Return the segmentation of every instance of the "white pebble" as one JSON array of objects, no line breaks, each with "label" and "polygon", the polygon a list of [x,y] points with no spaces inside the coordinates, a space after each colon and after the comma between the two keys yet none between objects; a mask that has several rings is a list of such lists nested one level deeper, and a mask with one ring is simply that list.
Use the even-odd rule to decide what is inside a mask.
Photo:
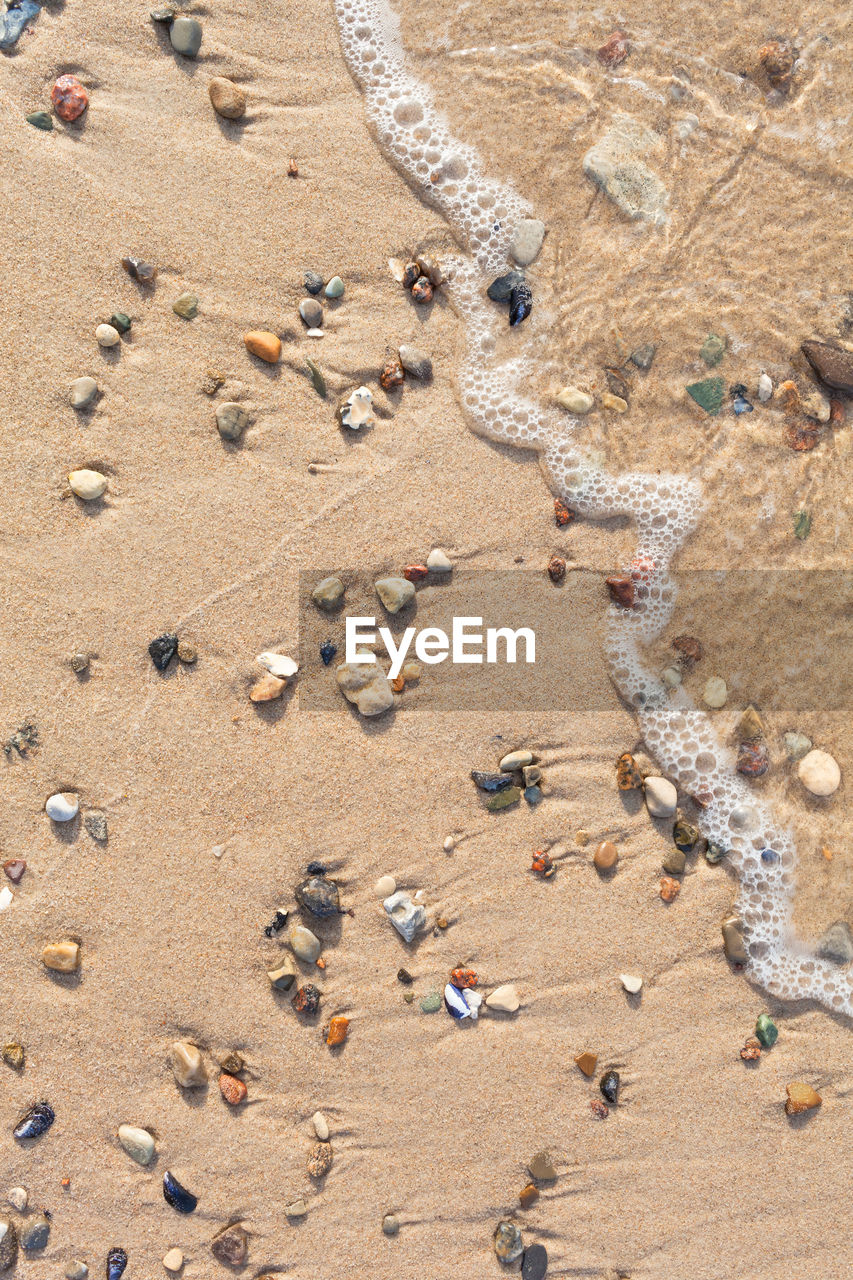
[{"label": "white pebble", "polygon": [[770,400],[773,390],[773,386],[771,378],[763,371],[758,380],[758,397],[760,402],[765,403]]},{"label": "white pebble", "polygon": [[147,1130],[127,1124],[121,1124],[117,1131],[117,1136],[122,1146],[129,1156],[140,1165],[148,1165],[153,1158],[156,1150],[155,1140]]},{"label": "white pebble", "polygon": [[109,348],[114,346],[120,342],[120,333],[111,324],[103,323],[96,328],[95,335],[98,342],[101,347]]},{"label": "white pebble", "polygon": [[571,413],[582,415],[589,413],[594,405],[594,398],[590,395],[573,386],[566,386],[555,397],[556,403]]},{"label": "white pebble", "polygon": [[77,796],[72,793],[55,793],[49,797],[45,804],[45,811],[48,817],[57,822],[64,822],[69,821],[75,817],[79,810],[79,802]]},{"label": "white pebble", "polygon": [[713,709],[720,709],[726,704],[728,693],[726,682],[720,677],[712,676],[706,682],[702,693],[703,700],[707,706]]},{"label": "white pebble", "polygon": [[5,911],[10,905],[13,900],[14,896],[11,890],[7,887],[3,887],[0,891],[0,911]]},{"label": "white pebble", "polygon": [[306,331],[306,336],[315,339],[320,339],[325,337],[325,331],[320,328],[311,328]]},{"label": "white pebble", "polygon": [[89,405],[98,392],[98,386],[96,380],[89,376],[84,376],[74,380],[71,385],[70,404],[74,409],[82,409]]},{"label": "white pebble", "polygon": [[546,229],[544,223],[537,219],[521,219],[517,224],[511,245],[510,252],[515,262],[521,266],[526,266],[531,264],[539,254],[544,238]]},{"label": "white pebble", "polygon": [[65,1273],[66,1280],[86,1280],[89,1274],[89,1268],[85,1263],[79,1260],[73,1260],[67,1267]]},{"label": "white pebble", "polygon": [[82,500],[90,501],[101,497],[107,489],[107,478],[97,471],[86,469],[81,469],[69,473],[68,482],[73,493]]},{"label": "white pebble", "polygon": [[798,767],[798,775],[804,786],[811,794],[821,797],[832,795],[840,785],[841,775],[839,766],[833,757],[826,752],[818,749],[813,749],[800,760]]},{"label": "white pebble", "polygon": [[329,1126],[323,1113],[318,1110],[312,1117],[312,1123],[317,1139],[323,1142],[328,1141],[330,1133]]},{"label": "white pebble", "polygon": [[171,1248],[162,1259],[162,1264],[166,1270],[175,1273],[181,1270],[184,1262],[184,1256],[179,1248]]},{"label": "white pebble", "polygon": [[28,1193],[26,1189],[19,1186],[10,1189],[7,1193],[7,1200],[19,1213],[23,1213],[27,1207],[28,1201]]},{"label": "white pebble", "polygon": [[389,897],[396,892],[396,881],[394,877],[389,874],[381,876],[375,885],[375,891],[378,897],[382,899]]},{"label": "white pebble", "polygon": [[456,839],[452,836],[447,836],[443,843],[443,847],[444,851],[449,853],[454,851],[456,847]]},{"label": "white pebble", "polygon": [[267,651],[260,654],[256,657],[256,661],[271,674],[281,679],[287,679],[295,675],[298,670],[298,663],[288,656]]},{"label": "white pebble", "polygon": [[517,1011],[520,1006],[520,1000],[514,984],[504,984],[496,989],[487,997],[485,1002],[487,1007],[493,1010],[511,1013]]},{"label": "white pebble", "polygon": [[637,994],[642,989],[643,983],[642,977],[628,974],[620,974],[620,980],[624,989],[631,994]]},{"label": "white pebble", "polygon": [[669,667],[664,669],[661,675],[662,682],[666,687],[671,689],[680,686],[682,682],[682,672],[676,667]]},{"label": "white pebble", "polygon": [[427,568],[433,572],[440,573],[450,572],[453,566],[451,560],[443,550],[439,548],[435,548],[429,554],[426,561]]},{"label": "white pebble", "polygon": [[647,809],[651,816],[658,818],[672,817],[675,813],[677,806],[677,789],[671,781],[657,776],[647,776],[644,780],[644,792]]}]

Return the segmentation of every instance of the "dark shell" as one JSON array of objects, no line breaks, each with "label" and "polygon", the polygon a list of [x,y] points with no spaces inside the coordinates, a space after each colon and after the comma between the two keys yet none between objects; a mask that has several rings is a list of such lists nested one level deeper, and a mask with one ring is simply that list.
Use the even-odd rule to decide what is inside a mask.
[{"label": "dark shell", "polygon": [[760,739],[741,742],[738,749],[737,771],[747,777],[757,778],[766,773],[769,767],[769,755],[765,742]]},{"label": "dark shell", "polygon": [[703,653],[703,649],[699,640],[689,635],[684,634],[678,636],[673,640],[672,645],[675,650],[680,653],[685,661],[691,663],[701,660]]},{"label": "dark shell", "polygon": [[133,279],[143,284],[152,284],[157,275],[157,268],[153,265],[132,257],[125,257],[121,261],[124,268]]},{"label": "dark shell", "polygon": [[566,561],[561,557],[553,556],[549,562],[547,568],[548,574],[552,582],[556,585],[562,582],[566,575]]},{"label": "dark shell", "polygon": [[164,671],[176,654],[178,645],[178,638],[176,634],[164,633],[153,640],[148,647],[149,654],[157,670]]},{"label": "dark shell", "polygon": [[405,968],[398,969],[397,978],[403,985],[411,985],[414,980],[412,976]]},{"label": "dark shell", "polygon": [[410,262],[404,267],[402,283],[405,288],[411,289],[421,275],[421,270],[416,262]]},{"label": "dark shell", "polygon": [[328,666],[336,655],[338,650],[336,646],[330,641],[326,641],[320,646],[319,653],[324,666]]},{"label": "dark shell", "polygon": [[172,1173],[167,1171],[163,1177],[163,1190],[164,1198],[168,1204],[178,1212],[184,1214],[190,1214],[197,1208],[198,1198],[190,1192],[176,1179]]},{"label": "dark shell", "polygon": [[501,303],[508,303],[513,290],[520,285],[525,284],[525,278],[523,273],[513,270],[494,280],[487,290],[487,296],[493,301]]},{"label": "dark shell", "polygon": [[421,276],[412,286],[411,293],[413,298],[416,303],[425,304],[431,302],[433,298],[433,287],[426,276]]},{"label": "dark shell", "polygon": [[296,1011],[310,1016],[316,1014],[319,1008],[321,992],[314,984],[308,983],[298,989],[291,1001],[292,1005]]},{"label": "dark shell", "polygon": [[336,882],[328,879],[323,875],[312,875],[298,886],[295,891],[296,900],[303,909],[318,918],[328,918],[340,914],[339,891]]},{"label": "dark shell", "polygon": [[306,870],[309,876],[322,876],[327,874],[328,868],[321,860],[313,860],[308,863]]},{"label": "dark shell", "polygon": [[526,1247],[523,1257],[521,1273],[523,1280],[544,1280],[547,1271],[548,1261],[548,1253],[543,1245],[537,1243]]},{"label": "dark shell", "polygon": [[107,1257],[107,1280],[120,1280],[127,1266],[128,1258],[126,1251],[120,1247],[114,1247],[109,1250]]},{"label": "dark shell", "polygon": [[487,792],[499,792],[513,785],[513,775],[508,773],[496,774],[477,771],[471,771],[471,777],[477,787]]},{"label": "dark shell", "polygon": [[617,1071],[611,1069],[605,1072],[601,1078],[599,1084],[600,1091],[608,1103],[615,1105],[618,1099],[618,1094],[620,1083],[620,1077]]},{"label": "dark shell", "polygon": [[305,289],[313,296],[319,294],[323,287],[324,283],[323,278],[315,271],[308,270],[304,274],[303,280]]},{"label": "dark shell", "polygon": [[525,281],[514,287],[511,292],[509,302],[510,311],[509,322],[511,327],[516,327],[525,320],[532,310],[533,300],[532,292]]},{"label": "dark shell", "polygon": [[48,1102],[43,1101],[34,1105],[21,1120],[13,1131],[14,1137],[21,1140],[39,1137],[51,1127],[55,1119],[55,1112]]}]

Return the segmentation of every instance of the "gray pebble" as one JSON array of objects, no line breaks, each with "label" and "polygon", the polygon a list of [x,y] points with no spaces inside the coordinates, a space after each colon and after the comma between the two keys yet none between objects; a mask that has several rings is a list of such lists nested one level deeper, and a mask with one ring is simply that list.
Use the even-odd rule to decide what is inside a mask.
[{"label": "gray pebble", "polygon": [[21,1246],[25,1251],[34,1252],[42,1249],[47,1245],[50,1234],[50,1223],[44,1215],[38,1215],[26,1221],[19,1232],[19,1239]]},{"label": "gray pebble", "polygon": [[215,416],[218,430],[222,438],[231,441],[236,441],[241,437],[249,421],[247,413],[241,405],[235,402],[224,402],[217,407]]},{"label": "gray pebble", "polygon": [[323,320],[323,309],[319,302],[310,297],[302,300],[299,306],[299,313],[301,318],[308,328],[321,328]]},{"label": "gray pebble", "polygon": [[819,941],[817,949],[817,953],[821,958],[829,960],[839,965],[845,965],[853,961],[853,935],[848,924],[844,921],[837,921],[826,930]]},{"label": "gray pebble", "polygon": [[656,353],[656,345],[649,343],[634,350],[629,357],[632,363],[639,369],[646,371],[650,368]]},{"label": "gray pebble", "polygon": [[487,297],[496,302],[508,302],[513,289],[526,282],[523,273],[513,270],[495,279],[487,290]]},{"label": "gray pebble", "polygon": [[544,1280],[547,1271],[548,1261],[547,1251],[543,1245],[537,1243],[526,1247],[522,1262],[522,1280]]},{"label": "gray pebble", "polygon": [[169,31],[171,44],[175,51],[189,58],[195,58],[199,51],[202,42],[203,32],[201,24],[196,19],[186,16],[176,17],[172,23]]},{"label": "gray pebble", "polygon": [[398,1234],[400,1225],[396,1216],[392,1214],[386,1214],[382,1221],[382,1227],[383,1233],[387,1236],[395,1236]]},{"label": "gray pebble", "polygon": [[98,392],[98,386],[95,378],[84,376],[72,381],[70,401],[72,407],[76,409],[82,409],[91,404]]},{"label": "gray pebble", "polygon": [[304,286],[310,295],[318,295],[323,288],[323,277],[316,272],[308,269],[304,274]]},{"label": "gray pebble", "polygon": [[89,1273],[89,1268],[85,1263],[79,1260],[73,1260],[66,1269],[65,1274],[67,1280],[87,1280]]},{"label": "gray pebble", "polygon": [[329,576],[320,581],[312,592],[312,598],[317,605],[322,608],[334,608],[341,602],[345,593],[345,588],[341,579],[335,576]]},{"label": "gray pebble", "polygon": [[336,299],[344,295],[345,287],[343,280],[338,276],[334,276],[327,284],[324,292],[326,297],[330,299]]},{"label": "gray pebble", "polygon": [[431,359],[423,350],[411,345],[404,345],[399,348],[399,358],[404,370],[419,379],[426,380],[432,378],[433,368]]}]

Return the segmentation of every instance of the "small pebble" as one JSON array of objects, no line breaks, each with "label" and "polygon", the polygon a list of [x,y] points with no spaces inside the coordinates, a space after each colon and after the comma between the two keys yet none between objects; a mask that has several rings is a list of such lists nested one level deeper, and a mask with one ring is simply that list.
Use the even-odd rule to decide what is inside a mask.
[{"label": "small pebble", "polygon": [[122,266],[135,281],[144,285],[152,285],[156,279],[158,271],[156,266],[137,258],[129,256],[121,259]]},{"label": "small pebble", "polygon": [[572,414],[584,415],[590,412],[594,406],[594,397],[572,386],[567,386],[555,395],[555,402]]},{"label": "small pebble", "polygon": [[762,1050],[761,1042],[755,1037],[748,1037],[740,1051],[740,1056],[743,1061],[754,1061],[760,1059]]},{"label": "small pebble", "polygon": [[108,323],[114,327],[121,334],[125,334],[130,331],[132,324],[132,320],[126,313],[118,312],[114,312],[110,317]]},{"label": "small pebble", "polygon": [[558,585],[565,579],[566,573],[566,562],[564,558],[554,555],[551,558],[547,566],[547,570],[549,577],[554,584]]},{"label": "small pebble", "polygon": [[43,110],[39,110],[26,115],[26,121],[41,131],[52,131],[53,127],[53,120],[51,114],[47,111]]},{"label": "small pebble", "polygon": [[404,371],[421,380],[427,380],[432,377],[433,369],[431,358],[421,349],[411,345],[401,345],[398,353],[400,362]]},{"label": "small pebble", "polygon": [[601,393],[601,403],[602,407],[620,413],[625,413],[629,407],[627,401],[622,397],[608,391]]},{"label": "small pebble", "polygon": [[203,30],[200,22],[192,17],[180,16],[173,21],[169,29],[170,41],[174,50],[183,56],[190,58],[196,58],[202,44]]},{"label": "small pebble", "polygon": [[41,958],[46,968],[56,972],[67,973],[76,971],[80,966],[80,948],[76,942],[68,941],[48,944],[42,949]]},{"label": "small pebble", "polygon": [[642,787],[643,779],[632,754],[628,752],[623,752],[618,759],[616,767],[617,786],[620,791],[636,790]]},{"label": "small pebble", "polygon": [[727,701],[728,693],[726,682],[721,677],[710,677],[705,683],[702,694],[703,700],[707,706],[713,709],[721,709]]},{"label": "small pebble", "polygon": [[281,339],[274,333],[267,331],[249,331],[243,335],[244,345],[249,352],[265,362],[271,364],[277,364],[280,358],[282,346]]},{"label": "small pebble", "polygon": [[748,956],[743,935],[743,926],[740,917],[736,915],[731,915],[722,922],[722,931],[725,955],[731,962],[744,965],[748,962]]},{"label": "small pebble", "polygon": [[319,294],[323,287],[324,282],[322,277],[316,271],[308,270],[304,273],[303,280],[304,286],[308,293],[313,296]]},{"label": "small pebble", "polygon": [[510,786],[510,787],[490,796],[486,804],[488,810],[494,812],[500,811],[518,803],[521,798],[522,793],[521,789],[516,786]]},{"label": "small pebble", "polygon": [[523,273],[513,270],[497,278],[488,286],[487,293],[489,299],[499,303],[508,303],[513,290],[519,285],[524,283],[524,277]]},{"label": "small pebble", "polygon": [[839,965],[846,965],[853,961],[853,933],[846,921],[840,920],[829,926],[818,941],[817,950],[818,956]]},{"label": "small pebble", "polygon": [[56,79],[51,91],[51,99],[57,114],[63,121],[72,122],[78,119],[86,110],[89,104],[89,99],[87,91],[81,82],[76,76],[69,74],[63,74]]},{"label": "small pebble", "polygon": [[533,753],[528,750],[520,749],[506,755],[500,760],[499,767],[500,771],[504,773],[508,773],[532,764],[534,760]]},{"label": "small pebble", "polygon": [[677,848],[685,853],[691,852],[701,838],[699,829],[682,818],[678,818],[673,826],[673,841]]},{"label": "small pebble", "polygon": [[275,967],[267,971],[267,975],[270,982],[277,990],[289,990],[297,976],[297,970],[291,957],[286,955]]},{"label": "small pebble", "polygon": [[392,1214],[386,1214],[382,1220],[382,1231],[387,1236],[395,1236],[399,1233],[400,1226],[398,1218]]},{"label": "small pebble", "polygon": [[326,1039],[327,1046],[332,1047],[336,1047],[343,1044],[346,1040],[348,1035],[349,1019],[340,1015],[331,1018]]},{"label": "small pebble", "polygon": [[662,900],[668,903],[674,901],[680,892],[681,886],[679,882],[669,876],[665,876],[660,879],[659,893]]},{"label": "small pebble", "polygon": [[69,473],[68,478],[69,487],[74,495],[84,501],[93,501],[99,499],[106,491],[108,484],[107,478],[99,472],[88,469],[81,469]]},{"label": "small pebble", "polygon": [[70,404],[74,409],[83,409],[92,403],[98,393],[98,385],[95,379],[87,375],[74,380],[71,385]]},{"label": "small pebble", "polygon": [[625,32],[617,29],[597,50],[597,56],[602,65],[609,69],[617,66],[624,62],[630,52],[630,45]]},{"label": "small pebble", "polygon": [[288,941],[297,958],[308,964],[315,963],[320,956],[322,949],[322,945],[319,939],[306,927],[299,925],[295,925],[289,930]]},{"label": "small pebble", "polygon": [[68,792],[64,793],[56,793],[50,796],[45,804],[45,812],[50,819],[55,822],[67,822],[74,818],[79,810],[79,801],[75,794]]},{"label": "small pebble", "polygon": [[548,1254],[546,1249],[542,1244],[536,1243],[527,1247],[524,1252],[521,1272],[522,1280],[543,1280],[547,1273],[548,1261]]},{"label": "small pebble", "polygon": [[184,319],[190,320],[196,317],[198,313],[199,303],[199,298],[194,294],[190,292],[184,292],[175,301],[172,308],[173,312]]},{"label": "small pebble", "polygon": [[710,367],[716,367],[721,361],[725,353],[727,344],[725,339],[711,333],[706,339],[700,350],[700,356],[705,363]]},{"label": "small pebble", "polygon": [[626,974],[620,974],[620,980],[625,990],[631,994],[638,994],[641,990],[643,986],[643,980],[641,976]]},{"label": "small pebble", "polygon": [[19,884],[26,870],[27,864],[26,860],[22,859],[8,859],[3,864],[3,870],[7,877],[15,884]]},{"label": "small pebble", "polygon": [[163,1267],[169,1272],[176,1273],[180,1271],[184,1262],[184,1256],[180,1249],[176,1247],[169,1250],[163,1258],[162,1263]]},{"label": "small pebble", "polygon": [[799,762],[797,772],[804,787],[813,795],[820,797],[830,796],[838,789],[841,779],[840,769],[834,758],[826,752],[818,749],[812,749]]},{"label": "small pebble", "polygon": [[167,1204],[181,1214],[191,1214],[196,1209],[198,1202],[197,1197],[185,1188],[174,1176],[170,1171],[166,1171],[163,1176],[163,1194]]},{"label": "small pebble", "polygon": [[190,1042],[182,1041],[174,1041],[170,1048],[170,1064],[176,1081],[180,1087],[186,1089],[203,1087],[207,1082],[207,1073],[201,1053],[198,1047]]},{"label": "small pebble", "polygon": [[68,1266],[65,1271],[66,1280],[87,1280],[89,1273],[89,1268],[85,1263],[79,1260],[73,1260]]},{"label": "small pebble", "polygon": [[248,1256],[248,1232],[239,1224],[232,1224],[220,1231],[214,1238],[211,1244],[211,1250],[217,1261],[229,1266],[236,1268],[244,1265]]},{"label": "small pebble", "polygon": [[316,1111],[312,1117],[312,1123],[316,1137],[321,1142],[326,1142],[329,1138],[329,1126],[322,1112]]},{"label": "small pebble", "polygon": [[98,325],[95,331],[95,336],[99,345],[104,348],[110,348],[120,343],[121,337],[120,332],[112,325],[107,323],[103,323]]},{"label": "small pebble", "polygon": [[321,304],[312,297],[302,299],[299,305],[299,313],[302,320],[309,329],[314,328],[321,328],[323,320],[323,310]]},{"label": "small pebble", "polygon": [[179,641],[177,648],[177,656],[180,662],[186,665],[192,665],[197,661],[198,657],[197,651],[193,645],[185,641]]},{"label": "small pebble", "polygon": [[451,560],[441,548],[436,548],[431,551],[427,557],[426,563],[429,570],[435,573],[443,573],[450,572],[453,566]]},{"label": "small pebble", "polygon": [[662,869],[671,875],[679,875],[684,872],[686,864],[686,855],[680,848],[672,848],[662,860]]},{"label": "small pebble", "polygon": [[505,1219],[499,1223],[494,1234],[494,1247],[497,1257],[503,1262],[511,1262],[520,1257],[524,1249],[522,1235],[517,1225]]},{"label": "small pebble", "polygon": [[345,593],[345,588],[341,579],[335,576],[329,576],[320,581],[312,592],[312,598],[317,605],[322,608],[335,608],[342,600]]},{"label": "small pebble", "polygon": [[550,1153],[546,1151],[540,1151],[534,1155],[528,1164],[528,1169],[532,1177],[540,1181],[554,1181],[557,1177],[557,1172],[553,1164]]},{"label": "small pebble", "polygon": [[170,633],[164,633],[153,640],[148,647],[149,655],[156,669],[163,672],[176,655],[178,646],[178,638],[176,634]]},{"label": "small pebble", "polygon": [[310,876],[295,888],[295,897],[300,907],[318,918],[331,918],[340,914],[339,888],[335,881],[327,878],[324,873]]},{"label": "small pebble", "polygon": [[308,1156],[307,1167],[308,1174],[313,1178],[320,1178],[325,1176],[333,1164],[333,1152],[330,1142],[318,1142],[312,1149]]},{"label": "small pebble", "polygon": [[297,989],[291,1000],[291,1005],[297,1013],[302,1013],[309,1017],[314,1016],[319,1009],[322,993],[318,987],[311,983],[307,983]]},{"label": "small pebble", "polygon": [[265,703],[278,699],[286,687],[287,681],[267,673],[261,676],[253,686],[249,694],[250,700],[254,703]]},{"label": "small pebble", "polygon": [[[306,1217],[308,1210],[304,1199],[300,1198],[285,1207],[285,1213],[288,1218],[297,1218]],[[274,1280],[271,1276],[270,1280]]]},{"label": "small pebble", "polygon": [[389,897],[396,892],[396,882],[393,876],[389,875],[384,875],[375,883],[375,893],[382,899]]},{"label": "small pebble", "polygon": [[505,984],[495,989],[486,999],[485,1003],[488,1008],[497,1011],[511,1013],[516,1012],[520,1006],[520,1000],[514,984]]},{"label": "small pebble", "polygon": [[329,299],[337,299],[344,295],[345,287],[343,280],[338,276],[333,276],[326,285],[324,292],[324,296]]},{"label": "small pebble", "polygon": [[785,750],[791,760],[800,760],[811,750],[813,745],[812,740],[805,735],[797,732],[785,732],[783,739]]},{"label": "small pebble", "polygon": [[241,87],[225,77],[215,77],[209,82],[208,89],[210,101],[218,115],[224,118],[232,120],[241,118],[245,113],[247,101],[246,93]]},{"label": "small pebble", "polygon": [[519,1195],[519,1201],[521,1208],[526,1209],[531,1207],[540,1197],[539,1189],[532,1183],[528,1183],[522,1190]]},{"label": "small pebble", "polygon": [[415,281],[411,288],[411,293],[414,301],[419,304],[423,305],[432,301],[434,291],[432,285],[426,276],[422,276]]},{"label": "small pebble", "polygon": [[414,939],[416,932],[426,923],[426,911],[422,905],[413,903],[410,896],[406,893],[399,890],[383,901],[383,906],[392,923],[407,943],[411,943]]},{"label": "small pebble", "polygon": [[769,1049],[775,1045],[779,1034],[778,1029],[773,1021],[767,1013],[761,1013],[756,1021],[755,1034],[762,1046]]},{"label": "small pebble", "polygon": [[575,1057],[574,1061],[585,1076],[591,1078],[595,1071],[598,1059],[596,1054],[589,1051],[584,1051]]},{"label": "small pebble", "polygon": [[386,610],[392,614],[396,614],[408,605],[414,598],[416,593],[414,584],[406,579],[398,577],[385,577],[377,580],[374,585],[377,594]]},{"label": "small pebble", "polygon": [[389,391],[401,387],[404,382],[404,370],[402,364],[396,356],[390,356],[386,360],[379,377],[380,384],[384,390]]},{"label": "small pebble", "polygon": [[229,1072],[223,1071],[220,1075],[218,1083],[222,1097],[229,1105],[238,1106],[246,1100],[248,1093],[245,1083]]},{"label": "small pebble", "polygon": [[21,1227],[19,1231],[19,1243],[26,1252],[35,1252],[45,1248],[49,1240],[51,1225],[47,1217],[42,1214],[28,1219]]},{"label": "small pebble", "polygon": [[7,1193],[7,1202],[21,1214],[26,1210],[28,1202],[28,1193],[26,1189],[22,1187],[16,1187],[10,1189]]},{"label": "small pebble", "polygon": [[594,865],[601,870],[608,870],[614,867],[618,859],[618,851],[615,845],[609,841],[604,841],[597,846],[593,856]]},{"label": "small pebble", "polygon": [[438,993],[431,993],[420,1000],[420,1007],[422,1012],[427,1014],[437,1012],[442,1006],[442,996]]},{"label": "small pebble", "polygon": [[124,1124],[119,1126],[117,1133],[118,1139],[122,1147],[131,1158],[140,1165],[147,1166],[153,1158],[156,1151],[156,1146],[154,1138],[147,1130],[130,1125]]},{"label": "small pebble", "polygon": [[821,1105],[823,1099],[811,1086],[803,1082],[795,1082],[786,1086],[787,1100],[785,1104],[785,1110],[788,1115],[798,1114],[815,1108]]},{"label": "small pebble", "polygon": [[653,344],[649,343],[642,346],[634,350],[629,357],[632,363],[641,370],[646,371],[650,368],[655,356],[657,347]]},{"label": "small pebble", "polygon": [[546,231],[545,224],[537,219],[521,219],[516,226],[510,248],[510,253],[515,262],[522,267],[530,265],[536,258],[540,252]]},{"label": "small pebble", "polygon": [[649,814],[656,818],[664,818],[674,816],[677,806],[677,791],[673,783],[666,779],[654,776],[649,776],[644,779],[644,797]]},{"label": "small pebble", "polygon": [[612,1105],[617,1103],[620,1084],[620,1078],[619,1073],[612,1069],[608,1069],[602,1076],[599,1082],[599,1087],[602,1094],[606,1101]]},{"label": "small pebble", "polygon": [[319,648],[319,654],[324,666],[328,666],[332,662],[338,651],[336,646],[329,641],[325,641]]}]

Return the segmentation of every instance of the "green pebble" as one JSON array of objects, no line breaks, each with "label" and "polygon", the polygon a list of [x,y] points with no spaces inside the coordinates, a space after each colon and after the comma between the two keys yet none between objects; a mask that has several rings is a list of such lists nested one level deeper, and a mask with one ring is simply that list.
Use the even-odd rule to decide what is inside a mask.
[{"label": "green pebble", "polygon": [[405,993],[403,997],[405,1002],[408,1004],[412,1004],[414,1000],[414,993],[410,991]]},{"label": "green pebble", "polygon": [[779,1034],[778,1029],[768,1014],[762,1013],[757,1020],[755,1029],[755,1033],[762,1046],[766,1048],[772,1048],[776,1042]]},{"label": "green pebble", "polygon": [[199,300],[197,296],[189,292],[180,295],[174,303],[172,308],[175,313],[185,319],[190,320],[194,318],[198,314]]},{"label": "green pebble", "polygon": [[345,289],[344,281],[338,276],[334,276],[327,284],[324,291],[325,298],[334,299],[341,297],[344,293]]},{"label": "green pebble", "polygon": [[30,113],[26,117],[26,121],[38,129],[44,131],[52,131],[53,127],[53,120],[51,114],[43,110]]},{"label": "green pebble", "polygon": [[795,537],[801,540],[805,540],[809,535],[811,529],[812,521],[811,514],[806,509],[802,509],[794,515],[794,531]]},{"label": "green pebble", "polygon": [[726,350],[726,340],[712,333],[705,341],[700,351],[700,355],[703,361],[710,367],[716,367],[722,360]]},{"label": "green pebble", "polygon": [[113,313],[110,318],[108,323],[114,327],[119,332],[123,334],[128,332],[131,328],[132,322],[131,318],[125,313]]},{"label": "green pebble", "polygon": [[440,994],[433,993],[423,998],[420,1003],[421,1012],[428,1013],[436,1012],[441,1009],[442,1002],[442,998]]},{"label": "green pebble", "polygon": [[718,413],[722,405],[725,392],[725,381],[720,377],[713,377],[688,385],[686,389],[691,398],[710,415],[714,416]]},{"label": "green pebble", "polygon": [[512,786],[490,796],[486,806],[489,811],[498,811],[514,805],[520,800],[522,793],[520,788]]}]

